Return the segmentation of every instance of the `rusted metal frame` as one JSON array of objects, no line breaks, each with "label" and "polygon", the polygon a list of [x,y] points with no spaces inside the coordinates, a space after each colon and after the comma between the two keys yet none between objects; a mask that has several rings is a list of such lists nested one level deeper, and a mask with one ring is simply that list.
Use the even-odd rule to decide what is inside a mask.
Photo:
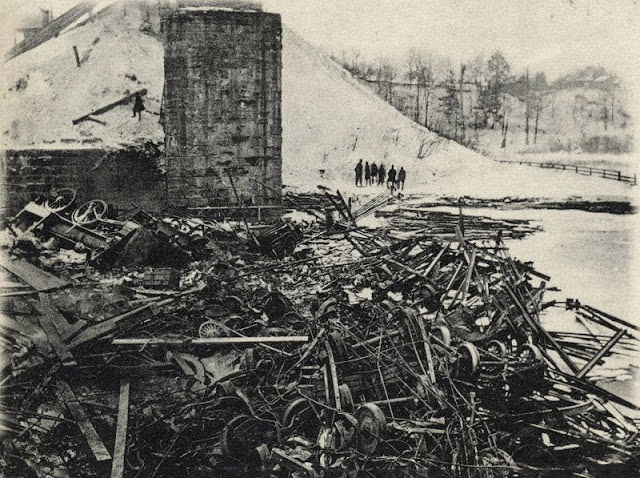
[{"label": "rusted metal frame", "polygon": [[[377,360],[377,371],[381,374],[380,363],[387,370],[394,373],[397,371],[385,361]],[[444,402],[448,407],[453,409],[453,405],[448,402],[441,394],[433,393],[439,402]],[[374,349],[368,345],[370,341],[366,341],[364,342],[360,342],[369,353],[374,353],[378,354],[378,350]],[[403,360],[404,369],[417,378],[419,378],[410,366]],[[400,377],[398,377],[400,383],[410,390],[412,388]],[[420,397],[416,397],[425,407],[429,407],[430,404]],[[357,337],[349,329],[343,328],[344,331],[354,337]],[[384,333],[379,336],[374,338],[381,343],[381,339],[384,337]],[[436,338],[432,336],[431,338]]]},{"label": "rusted metal frame", "polygon": [[562,360],[567,364],[574,374],[578,373],[579,369],[571,360],[562,348],[549,333],[549,332],[530,316],[529,312],[527,311],[509,285],[505,283],[505,288],[514,301],[516,305],[522,313],[524,318],[532,329],[543,336],[557,352]]},{"label": "rusted metal frame", "polygon": [[[465,278],[456,292],[456,293],[447,308],[447,310],[452,309],[462,292],[462,296],[461,301],[463,303],[465,299],[468,292],[469,285],[474,269],[476,253],[473,249],[472,254],[470,259],[468,259],[468,264],[466,273]],[[466,259],[466,253],[465,256]]]},{"label": "rusted metal frame", "polygon": [[453,284],[457,279],[460,272],[463,266],[463,262],[461,260],[456,268],[456,269],[445,289],[446,289],[445,294],[449,291],[450,291],[453,285]]}]

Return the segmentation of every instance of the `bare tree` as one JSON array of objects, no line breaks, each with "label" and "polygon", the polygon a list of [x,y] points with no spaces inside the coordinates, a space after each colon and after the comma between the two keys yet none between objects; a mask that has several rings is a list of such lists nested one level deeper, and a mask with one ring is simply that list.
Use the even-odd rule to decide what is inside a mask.
[{"label": "bare tree", "polygon": [[525,145],[529,145],[529,128],[530,108],[531,100],[530,89],[529,74],[529,70],[527,67],[526,71],[525,84]]},{"label": "bare tree", "polygon": [[360,71],[358,63],[358,60],[360,56],[360,52],[358,50],[352,49],[351,52],[351,69],[352,73],[356,74],[356,76],[359,76]]},{"label": "bare tree", "polygon": [[484,83],[486,74],[486,67],[485,69],[486,61],[482,55],[477,55],[469,64],[469,69],[470,79],[476,86],[480,86]]},{"label": "bare tree", "polygon": [[407,77],[409,84],[409,92],[411,96],[412,92],[413,81],[416,80],[416,106],[413,113],[414,121],[419,122],[419,100],[420,92],[419,71],[421,64],[421,60],[420,56],[416,50],[412,48],[408,52],[406,60],[407,70]]},{"label": "bare tree", "polygon": [[460,115],[459,115],[461,126],[461,139],[464,140],[466,131],[465,130],[464,100],[464,77],[467,66],[465,64],[461,64],[460,68],[459,89],[459,101]]},{"label": "bare tree", "polygon": [[398,75],[398,71],[390,61],[385,59],[381,61],[381,72],[383,87],[383,98],[387,101],[393,104],[395,81]]},{"label": "bare tree", "polygon": [[[434,81],[433,69],[431,56],[424,59],[420,59],[418,74],[418,78],[419,84],[421,84],[424,91],[424,105],[425,113],[424,126],[429,128],[429,113],[430,97],[432,92]],[[419,121],[419,97],[416,102],[418,106],[417,121]]]}]

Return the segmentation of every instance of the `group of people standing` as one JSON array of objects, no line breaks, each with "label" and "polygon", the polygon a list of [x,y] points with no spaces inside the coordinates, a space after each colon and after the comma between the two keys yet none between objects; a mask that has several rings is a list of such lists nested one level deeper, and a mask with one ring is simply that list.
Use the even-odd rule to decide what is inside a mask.
[{"label": "group of people standing", "polygon": [[386,180],[386,187],[390,189],[404,189],[404,185],[406,178],[406,172],[402,166],[398,172],[393,164],[387,173],[384,164],[380,164],[379,168],[374,162],[369,165],[368,161],[364,162],[360,159],[355,168],[355,178],[356,186],[363,187],[363,175],[365,185],[384,185]]}]

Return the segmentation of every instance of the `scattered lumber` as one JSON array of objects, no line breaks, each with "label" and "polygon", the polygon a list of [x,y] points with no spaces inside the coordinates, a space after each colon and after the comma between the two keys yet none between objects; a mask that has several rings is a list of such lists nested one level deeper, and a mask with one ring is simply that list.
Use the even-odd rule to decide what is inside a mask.
[{"label": "scattered lumber", "polygon": [[59,278],[50,273],[45,271],[23,259],[11,259],[5,254],[0,254],[0,265],[9,272],[13,274],[21,280],[26,283],[38,292],[50,291],[64,288],[70,285],[70,282]]},{"label": "scattered lumber", "polygon": [[57,383],[59,398],[67,407],[76,421],[79,427],[86,439],[95,459],[99,462],[111,460],[111,456],[105,446],[86,414],[84,409],[71,388],[66,382],[59,380]]},{"label": "scattered lumber", "polygon": [[[9,432],[12,449],[20,459],[57,462],[78,440],[91,451],[65,460],[70,474],[103,476],[112,451],[111,476],[177,476],[203,472],[217,476],[322,476],[328,470],[355,470],[368,476],[452,474],[456,476],[570,474],[589,475],[595,455],[603,477],[624,467],[633,477],[640,472],[636,458],[640,450],[638,427],[625,408],[640,409],[625,394],[606,391],[601,379],[634,372],[619,360],[640,351],[639,340],[625,321],[576,301],[544,302],[548,276],[511,257],[503,239],[535,231],[531,224],[437,213],[422,208],[380,207],[400,199],[384,193],[355,209],[348,198],[327,192],[300,199],[315,208],[333,207],[339,220],[302,225],[295,231],[284,221],[261,228],[264,248],[236,232],[221,234],[220,226],[172,211],[166,221],[136,209],[123,221],[98,215],[89,225],[68,223],[68,212],[25,211],[23,222],[41,224],[31,233],[70,237],[70,227],[103,254],[110,251],[117,257],[71,271],[48,250],[48,266],[77,280],[68,298],[39,291],[40,305],[30,296],[11,297],[16,314],[0,331],[0,344],[16,356],[4,369],[2,413],[21,419],[0,423]],[[127,267],[152,245],[142,240],[125,255],[121,236],[140,229],[175,242],[190,260],[170,270]],[[541,324],[553,305],[575,311],[577,331],[549,331]],[[17,333],[24,325],[43,330],[55,350],[34,349],[28,333]],[[360,216],[377,211],[391,227],[378,230],[356,226]],[[45,411],[50,394],[57,393],[74,420]],[[19,368],[33,356],[39,367]],[[101,245],[119,243],[119,251]],[[24,422],[33,429],[24,434]]]}]

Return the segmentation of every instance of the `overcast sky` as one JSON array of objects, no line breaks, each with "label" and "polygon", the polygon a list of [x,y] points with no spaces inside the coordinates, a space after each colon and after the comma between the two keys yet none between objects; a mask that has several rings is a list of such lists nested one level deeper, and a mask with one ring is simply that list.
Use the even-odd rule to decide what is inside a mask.
[{"label": "overcast sky", "polygon": [[[640,35],[637,28],[640,23],[640,3],[636,0],[262,0],[265,10],[281,13],[284,22],[310,42],[333,52],[355,49],[368,57],[383,56],[400,59],[410,47],[418,47],[451,59],[455,64],[500,48],[517,72],[528,66],[533,70],[544,70],[551,80],[563,73],[591,64],[600,64],[614,71],[628,83],[640,84]],[[79,0],[1,0],[3,24],[9,16],[20,16],[41,6],[53,9],[56,16]],[[11,29],[5,27],[0,35],[0,42],[12,39]]]},{"label": "overcast sky", "polygon": [[368,56],[402,57],[409,48],[418,46],[450,58],[456,63],[499,48],[516,69],[529,68],[543,70],[552,78],[571,70],[590,64],[600,64],[613,70],[630,81],[631,71],[638,72],[640,9],[638,1],[628,0],[397,0],[263,0],[266,9],[280,12],[284,21],[309,41],[335,52],[356,48]]}]

